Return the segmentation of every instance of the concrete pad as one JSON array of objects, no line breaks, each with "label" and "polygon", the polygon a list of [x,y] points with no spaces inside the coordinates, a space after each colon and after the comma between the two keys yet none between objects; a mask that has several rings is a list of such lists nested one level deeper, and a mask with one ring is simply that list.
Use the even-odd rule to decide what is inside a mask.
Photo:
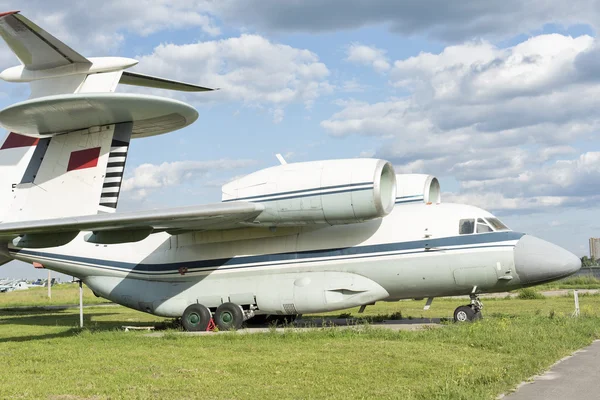
[{"label": "concrete pad", "polygon": [[534,377],[533,381],[521,384],[514,393],[503,396],[500,398],[511,400],[563,400],[567,399],[590,400],[595,400],[599,398],[600,390],[600,341],[596,341],[589,346],[558,362],[544,374]]},{"label": "concrete pad", "polygon": [[[319,319],[298,320],[291,326],[273,328],[267,325],[255,327],[246,328],[236,331],[237,334],[251,334],[273,332],[308,332],[315,329],[325,327],[334,327],[338,329],[364,329],[366,325],[358,324],[352,319]],[[411,320],[391,320],[370,324],[367,326],[371,327],[389,329],[395,331],[416,331],[420,330],[438,328],[444,326],[439,323],[439,319],[413,319]],[[197,336],[221,334],[232,333],[225,331],[218,332],[177,332],[177,334],[188,336]],[[164,336],[164,332],[154,332],[144,336],[151,337],[160,337]]]}]

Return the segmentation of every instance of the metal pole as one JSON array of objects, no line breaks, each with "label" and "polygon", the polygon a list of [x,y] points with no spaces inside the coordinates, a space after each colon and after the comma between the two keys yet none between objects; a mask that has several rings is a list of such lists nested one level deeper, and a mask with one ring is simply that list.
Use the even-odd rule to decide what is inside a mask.
[{"label": "metal pole", "polygon": [[83,328],[83,293],[82,282],[83,281],[79,280],[79,290],[80,308],[80,328]]},{"label": "metal pole", "polygon": [[48,279],[47,283],[48,287],[48,298],[52,299],[51,298],[51,270],[48,270]]}]

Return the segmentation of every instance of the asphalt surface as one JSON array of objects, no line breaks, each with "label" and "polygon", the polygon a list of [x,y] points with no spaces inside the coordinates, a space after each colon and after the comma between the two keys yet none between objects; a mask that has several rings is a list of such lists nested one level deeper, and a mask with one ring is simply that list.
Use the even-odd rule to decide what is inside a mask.
[{"label": "asphalt surface", "polygon": [[589,400],[596,400],[600,398],[600,341],[595,341],[593,344],[556,363],[549,371],[533,378],[533,381],[522,384],[514,393],[504,396],[503,399],[514,400],[564,400],[568,399]]}]

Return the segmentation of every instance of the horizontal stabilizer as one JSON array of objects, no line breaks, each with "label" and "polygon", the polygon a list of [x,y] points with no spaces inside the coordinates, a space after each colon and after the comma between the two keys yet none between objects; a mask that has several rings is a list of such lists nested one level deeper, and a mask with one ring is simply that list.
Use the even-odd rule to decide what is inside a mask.
[{"label": "horizontal stabilizer", "polygon": [[216,89],[214,89],[195,85],[178,81],[166,79],[129,71],[125,71],[122,75],[119,83],[129,85],[154,88],[172,90],[190,92],[194,92],[211,91]]},{"label": "horizontal stabilizer", "polygon": [[49,69],[74,64],[92,64],[89,60],[81,55],[22,15],[18,14],[19,11],[0,13],[0,34],[27,70],[33,71]]}]

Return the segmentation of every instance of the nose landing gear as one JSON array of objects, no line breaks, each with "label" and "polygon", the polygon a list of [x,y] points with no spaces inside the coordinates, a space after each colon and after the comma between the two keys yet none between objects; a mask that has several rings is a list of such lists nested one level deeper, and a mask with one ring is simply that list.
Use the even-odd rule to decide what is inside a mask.
[{"label": "nose landing gear", "polygon": [[478,296],[472,293],[470,296],[471,300],[471,304],[467,305],[460,306],[454,310],[454,322],[468,322],[477,320],[482,319],[482,315],[481,311],[483,307],[483,305]]}]

